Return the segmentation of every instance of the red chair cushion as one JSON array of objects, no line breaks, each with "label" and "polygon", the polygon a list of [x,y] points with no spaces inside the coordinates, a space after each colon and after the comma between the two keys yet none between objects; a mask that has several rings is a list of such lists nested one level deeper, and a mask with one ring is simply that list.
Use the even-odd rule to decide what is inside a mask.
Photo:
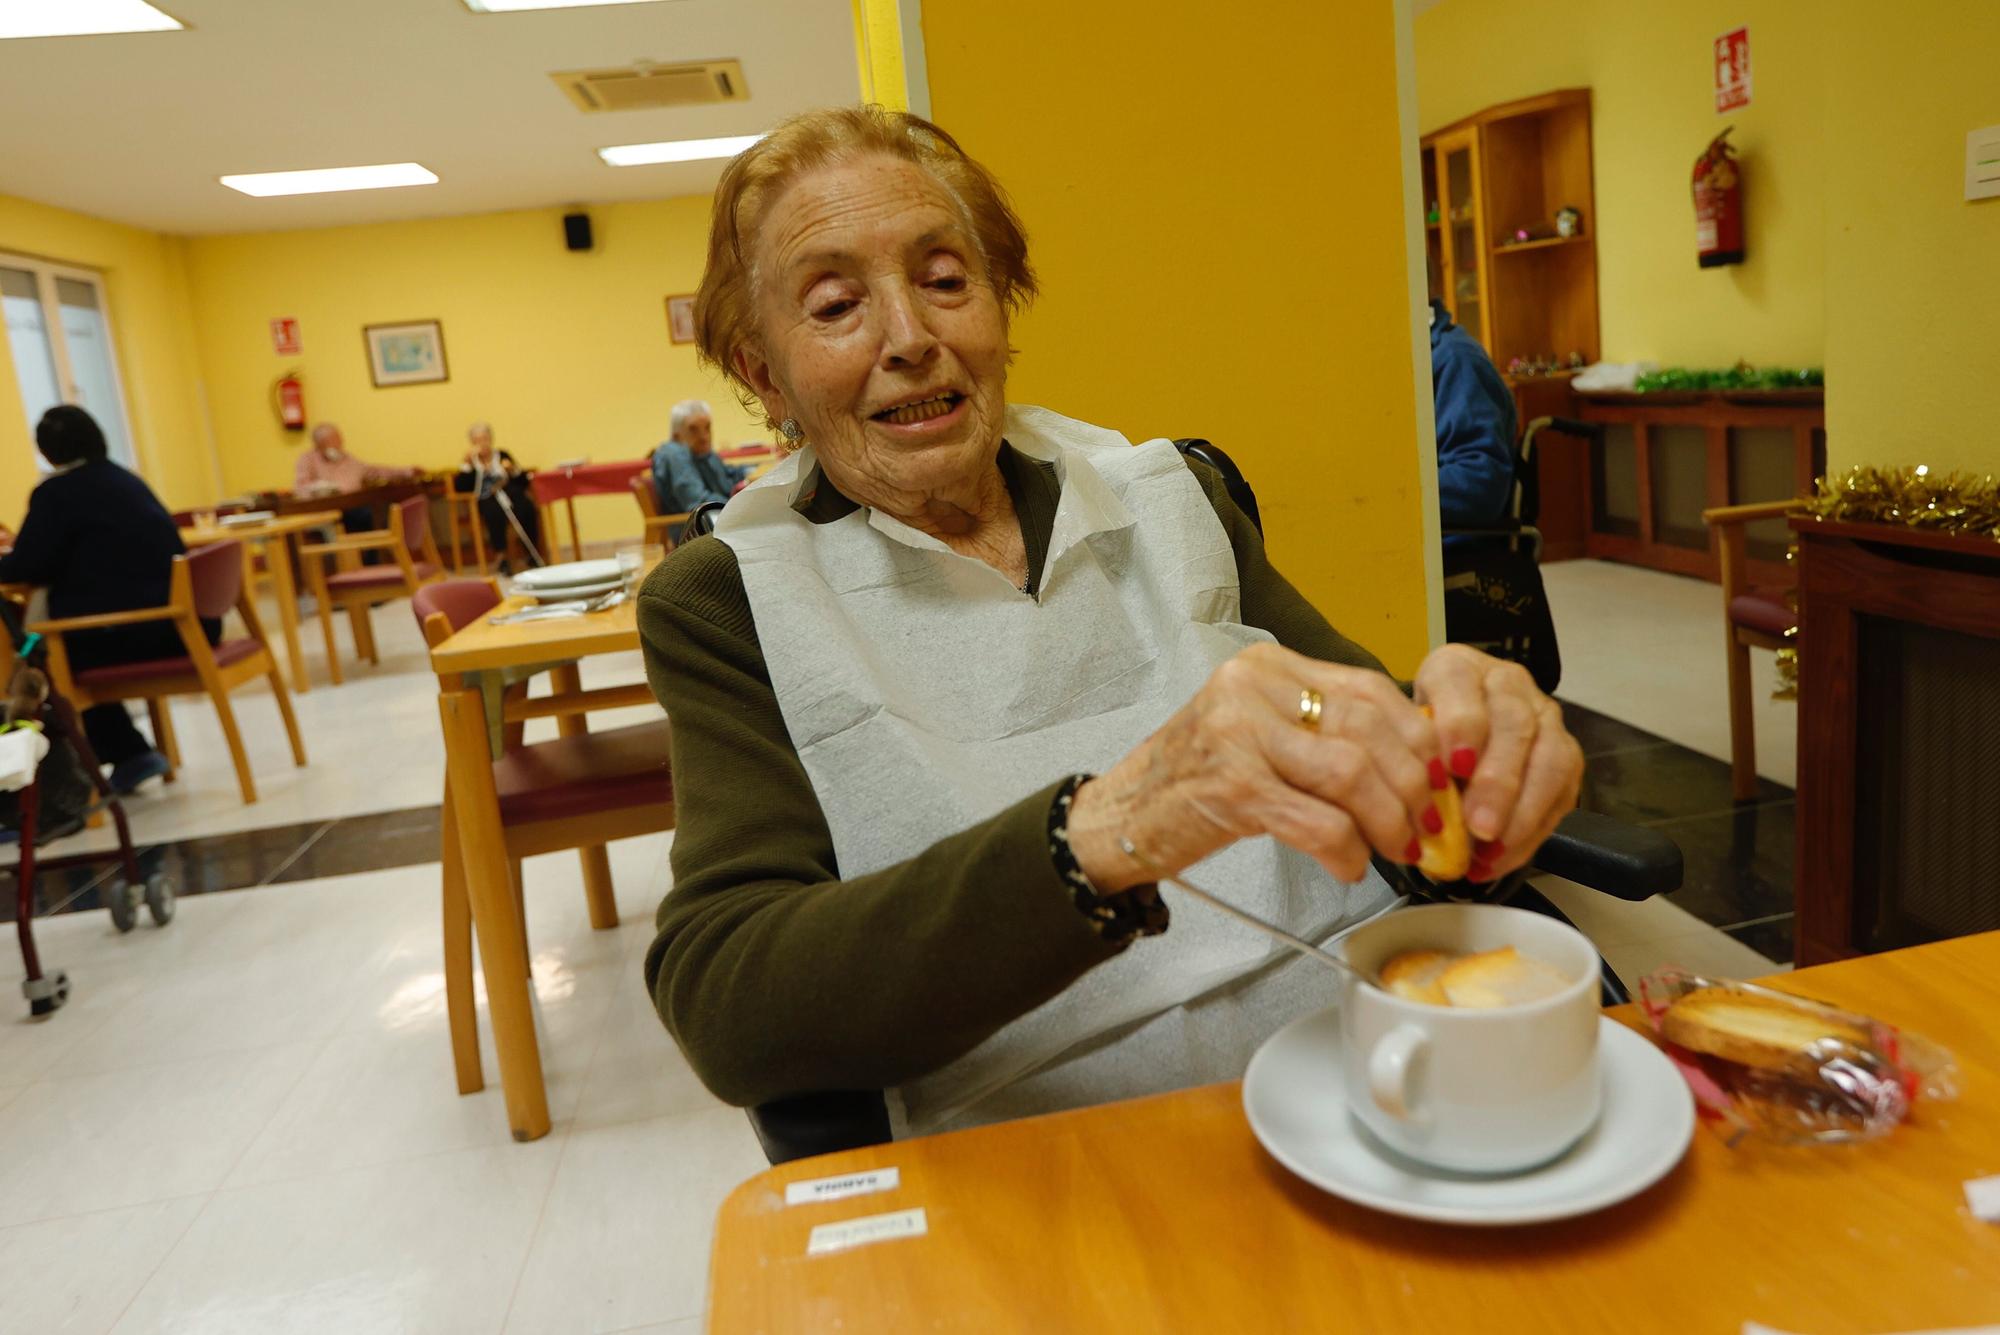
[{"label": "red chair cushion", "polygon": [[1789,589],[1773,586],[1754,586],[1730,601],[1727,608],[1728,616],[1732,624],[1781,636],[1798,625],[1797,613],[1785,600]]},{"label": "red chair cushion", "polygon": [[663,719],[655,722],[537,743],[518,748],[493,763],[502,824],[513,825],[565,819],[601,811],[673,802],[673,788],[669,763],[669,723]]},{"label": "red chair cushion", "polygon": [[[326,583],[330,590],[370,588],[385,586],[402,586],[403,574],[401,567],[395,564],[379,564],[348,571],[342,571],[327,576]],[[424,562],[415,565],[416,578],[426,580],[439,573],[442,569],[434,563]]]},{"label": "red chair cushion", "polygon": [[[76,675],[78,685],[91,692],[132,682],[160,676],[173,675],[196,676],[196,668],[193,659],[183,656],[155,659],[89,669]],[[260,641],[245,637],[222,641],[213,650],[218,667],[230,665],[257,653],[262,647]]]}]

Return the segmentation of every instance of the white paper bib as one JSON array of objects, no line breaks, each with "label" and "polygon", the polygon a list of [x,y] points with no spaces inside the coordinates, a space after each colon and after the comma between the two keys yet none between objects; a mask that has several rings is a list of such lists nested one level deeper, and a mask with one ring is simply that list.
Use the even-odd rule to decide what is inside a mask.
[{"label": "white paper bib", "polygon": [[[1169,440],[1133,447],[1120,435],[1029,406],[1010,407],[1004,436],[1019,453],[1055,463],[1063,486],[1037,598],[1024,594],[994,568],[867,507],[820,525],[791,508],[801,479],[811,475],[812,451],[802,449],[728,504],[714,530],[735,552],[778,704],[829,825],[841,875],[859,875],[903,861],[1070,773],[1107,769],[1165,722],[1230,655],[1272,636],[1241,624],[1235,556],[1211,504]],[[1171,1054],[1193,1031],[1152,1021],[1266,967],[1283,948],[1199,905],[1180,904],[1165,936],[1140,941],[953,1063],[898,1090],[907,1127],[920,1132],[966,1116],[981,1099],[1075,1051],[1103,1073],[1104,1098],[1131,1086],[1135,1059],[1151,1087],[1172,1088],[1206,1072]],[[1190,869],[1189,876],[1253,912],[1318,941],[1394,904],[1380,878],[1344,887],[1311,860],[1266,838],[1237,843]],[[1061,1072],[1062,1099],[1091,1102],[1090,1070]],[[1090,1042],[1121,1031],[1147,1050],[1120,1052],[1121,1042]],[[1249,1049],[1227,1056],[1238,1075]]]}]

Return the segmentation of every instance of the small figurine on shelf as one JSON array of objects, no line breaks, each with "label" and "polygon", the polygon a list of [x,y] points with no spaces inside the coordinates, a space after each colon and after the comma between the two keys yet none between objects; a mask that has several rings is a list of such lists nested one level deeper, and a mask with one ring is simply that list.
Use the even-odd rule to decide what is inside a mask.
[{"label": "small figurine on shelf", "polygon": [[1438,225],[1442,219],[1438,203],[1434,200],[1430,203],[1426,216],[1426,223],[1430,225]]},{"label": "small figurine on shelf", "polygon": [[1582,216],[1580,211],[1572,206],[1566,206],[1558,211],[1556,215],[1557,236],[1564,238],[1580,237],[1582,229]]},{"label": "small figurine on shelf", "polygon": [[1579,371],[1585,368],[1588,364],[1587,360],[1581,351],[1573,351],[1564,359],[1563,369],[1573,371]]}]

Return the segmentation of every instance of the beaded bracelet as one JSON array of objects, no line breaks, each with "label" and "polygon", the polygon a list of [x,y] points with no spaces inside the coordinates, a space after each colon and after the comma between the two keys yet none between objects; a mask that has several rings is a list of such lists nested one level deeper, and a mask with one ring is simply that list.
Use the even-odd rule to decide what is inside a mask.
[{"label": "beaded bracelet", "polygon": [[1075,908],[1088,919],[1093,929],[1109,943],[1123,943],[1136,935],[1151,936],[1165,932],[1171,919],[1167,905],[1161,900],[1156,883],[1143,884],[1111,896],[1100,896],[1079,864],[1069,842],[1068,817],[1077,790],[1095,775],[1085,773],[1069,776],[1058,788],[1051,804],[1048,821],[1048,849],[1056,871],[1070,891]]}]

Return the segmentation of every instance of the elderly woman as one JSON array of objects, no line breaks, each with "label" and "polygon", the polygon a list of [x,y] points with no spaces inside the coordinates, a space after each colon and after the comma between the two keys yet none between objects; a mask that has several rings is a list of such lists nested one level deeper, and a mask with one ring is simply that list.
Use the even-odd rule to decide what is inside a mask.
[{"label": "elderly woman", "polygon": [[[670,438],[656,448],[651,463],[658,503],[662,514],[684,514],[709,501],[726,501],[747,475],[747,469],[729,464],[714,453],[711,408],[704,400],[688,400],[675,404],[670,415]],[[678,527],[671,536],[678,541]]]},{"label": "elderly woman", "polygon": [[886,1088],[899,1134],[943,1129],[1238,1076],[1257,1041],[1333,995],[1320,969],[1200,907],[1169,915],[1153,883],[1180,871],[1318,942],[1396,904],[1369,857],[1415,862],[1417,834],[1440,824],[1432,794],[1460,775],[1482,879],[1521,866],[1576,799],[1582,755],[1524,671],[1455,645],[1427,657],[1408,697],[1365,650],[1343,638],[1268,562],[1258,534],[1212,473],[1158,439],[1135,447],[1114,432],[1006,400],[1010,317],[1036,294],[1022,229],[994,179],[933,124],[867,107],[816,112],[789,121],[732,162],[719,185],[696,317],[701,350],[759,405],[796,452],[727,505],[713,535],[676,548],[646,582],[638,611],[651,685],[671,716],[680,826],[646,975],[662,1017],[709,1088],[739,1105],[815,1090]]}]

